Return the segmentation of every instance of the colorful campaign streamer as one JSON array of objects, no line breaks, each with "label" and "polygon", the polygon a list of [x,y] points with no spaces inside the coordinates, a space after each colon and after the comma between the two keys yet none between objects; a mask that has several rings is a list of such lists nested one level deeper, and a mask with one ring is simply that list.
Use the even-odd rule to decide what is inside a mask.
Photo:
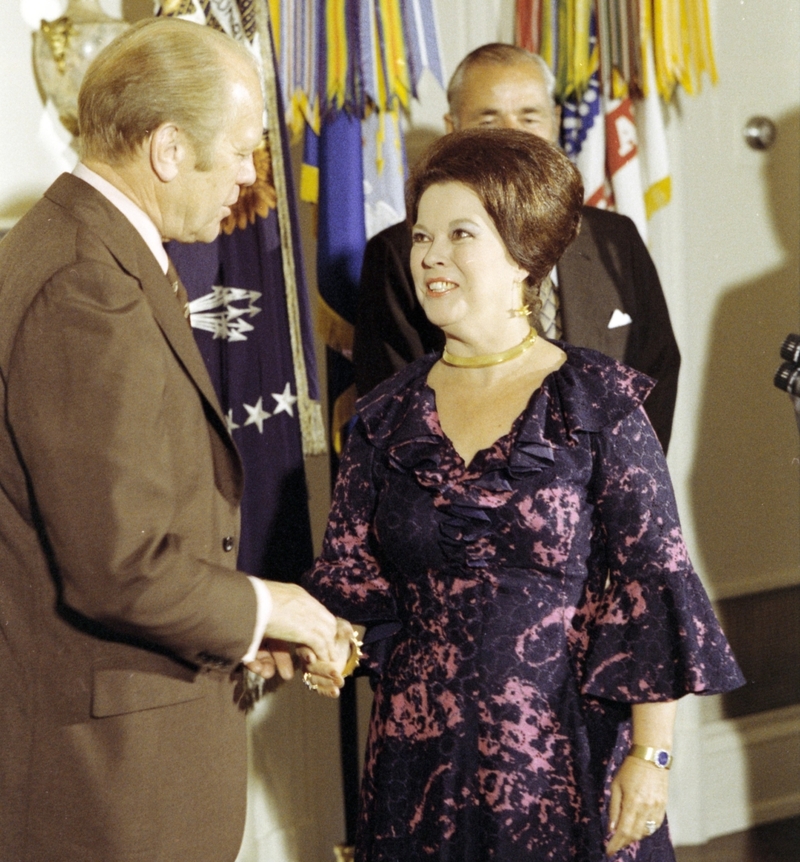
[{"label": "colorful campaign streamer", "polygon": [[[304,155],[301,176],[301,199],[318,204],[317,280],[321,299],[318,311],[318,327],[329,350],[328,381],[331,435],[335,451],[339,449],[356,400],[350,359],[361,260],[368,237],[405,217],[403,194],[405,151],[400,116],[409,106],[426,68],[445,88],[445,76],[432,0],[320,0],[316,3],[282,0],[278,13],[280,34],[280,80],[293,82],[283,92],[292,99],[286,123],[293,131],[304,130]],[[300,57],[304,62],[302,75],[289,64]],[[314,9],[298,16],[298,7]]]},{"label": "colorful campaign streamer", "polygon": [[663,112],[680,86],[689,95],[699,92],[704,74],[715,84],[717,80],[707,0],[516,0],[516,42],[543,57],[556,75],[556,95],[562,105],[562,144],[583,172],[587,204],[612,207],[632,217],[646,239],[647,219],[670,200],[671,190]]}]

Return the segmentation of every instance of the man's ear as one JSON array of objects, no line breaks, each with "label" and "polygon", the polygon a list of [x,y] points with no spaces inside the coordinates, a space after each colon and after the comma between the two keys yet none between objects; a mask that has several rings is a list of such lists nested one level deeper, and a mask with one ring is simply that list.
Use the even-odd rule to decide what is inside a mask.
[{"label": "man's ear", "polygon": [[149,156],[152,169],[162,182],[169,182],[177,176],[181,165],[189,155],[187,143],[184,135],[174,123],[163,123],[152,133],[146,146],[149,144]]},{"label": "man's ear", "polygon": [[445,133],[448,134],[453,132],[456,130],[456,126],[450,113],[448,113],[443,116],[445,127]]}]

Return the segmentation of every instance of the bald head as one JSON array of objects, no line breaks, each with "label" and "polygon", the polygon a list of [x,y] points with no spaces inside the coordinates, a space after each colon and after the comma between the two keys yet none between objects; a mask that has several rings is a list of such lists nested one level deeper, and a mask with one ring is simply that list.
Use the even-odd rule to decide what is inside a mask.
[{"label": "bald head", "polygon": [[560,110],[554,100],[554,78],[547,64],[538,56],[518,47],[500,43],[482,46],[465,57],[456,69],[448,88],[449,113],[444,117],[447,131],[479,127],[513,128],[532,133],[551,142],[557,142],[560,117]]}]

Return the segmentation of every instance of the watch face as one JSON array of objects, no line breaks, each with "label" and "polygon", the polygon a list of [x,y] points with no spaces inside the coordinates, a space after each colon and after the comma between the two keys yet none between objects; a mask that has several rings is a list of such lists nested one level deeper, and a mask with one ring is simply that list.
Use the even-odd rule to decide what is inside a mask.
[{"label": "watch face", "polygon": [[668,752],[664,750],[660,750],[655,753],[655,761],[657,765],[663,768],[667,767],[670,761],[670,756]]}]

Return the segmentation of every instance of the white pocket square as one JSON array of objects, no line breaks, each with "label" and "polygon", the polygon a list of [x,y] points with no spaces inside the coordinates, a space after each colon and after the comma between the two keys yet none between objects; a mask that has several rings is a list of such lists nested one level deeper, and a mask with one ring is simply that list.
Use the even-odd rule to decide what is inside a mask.
[{"label": "white pocket square", "polygon": [[626,313],[618,309],[615,309],[608,323],[608,329],[618,328],[632,323],[632,318]]}]

